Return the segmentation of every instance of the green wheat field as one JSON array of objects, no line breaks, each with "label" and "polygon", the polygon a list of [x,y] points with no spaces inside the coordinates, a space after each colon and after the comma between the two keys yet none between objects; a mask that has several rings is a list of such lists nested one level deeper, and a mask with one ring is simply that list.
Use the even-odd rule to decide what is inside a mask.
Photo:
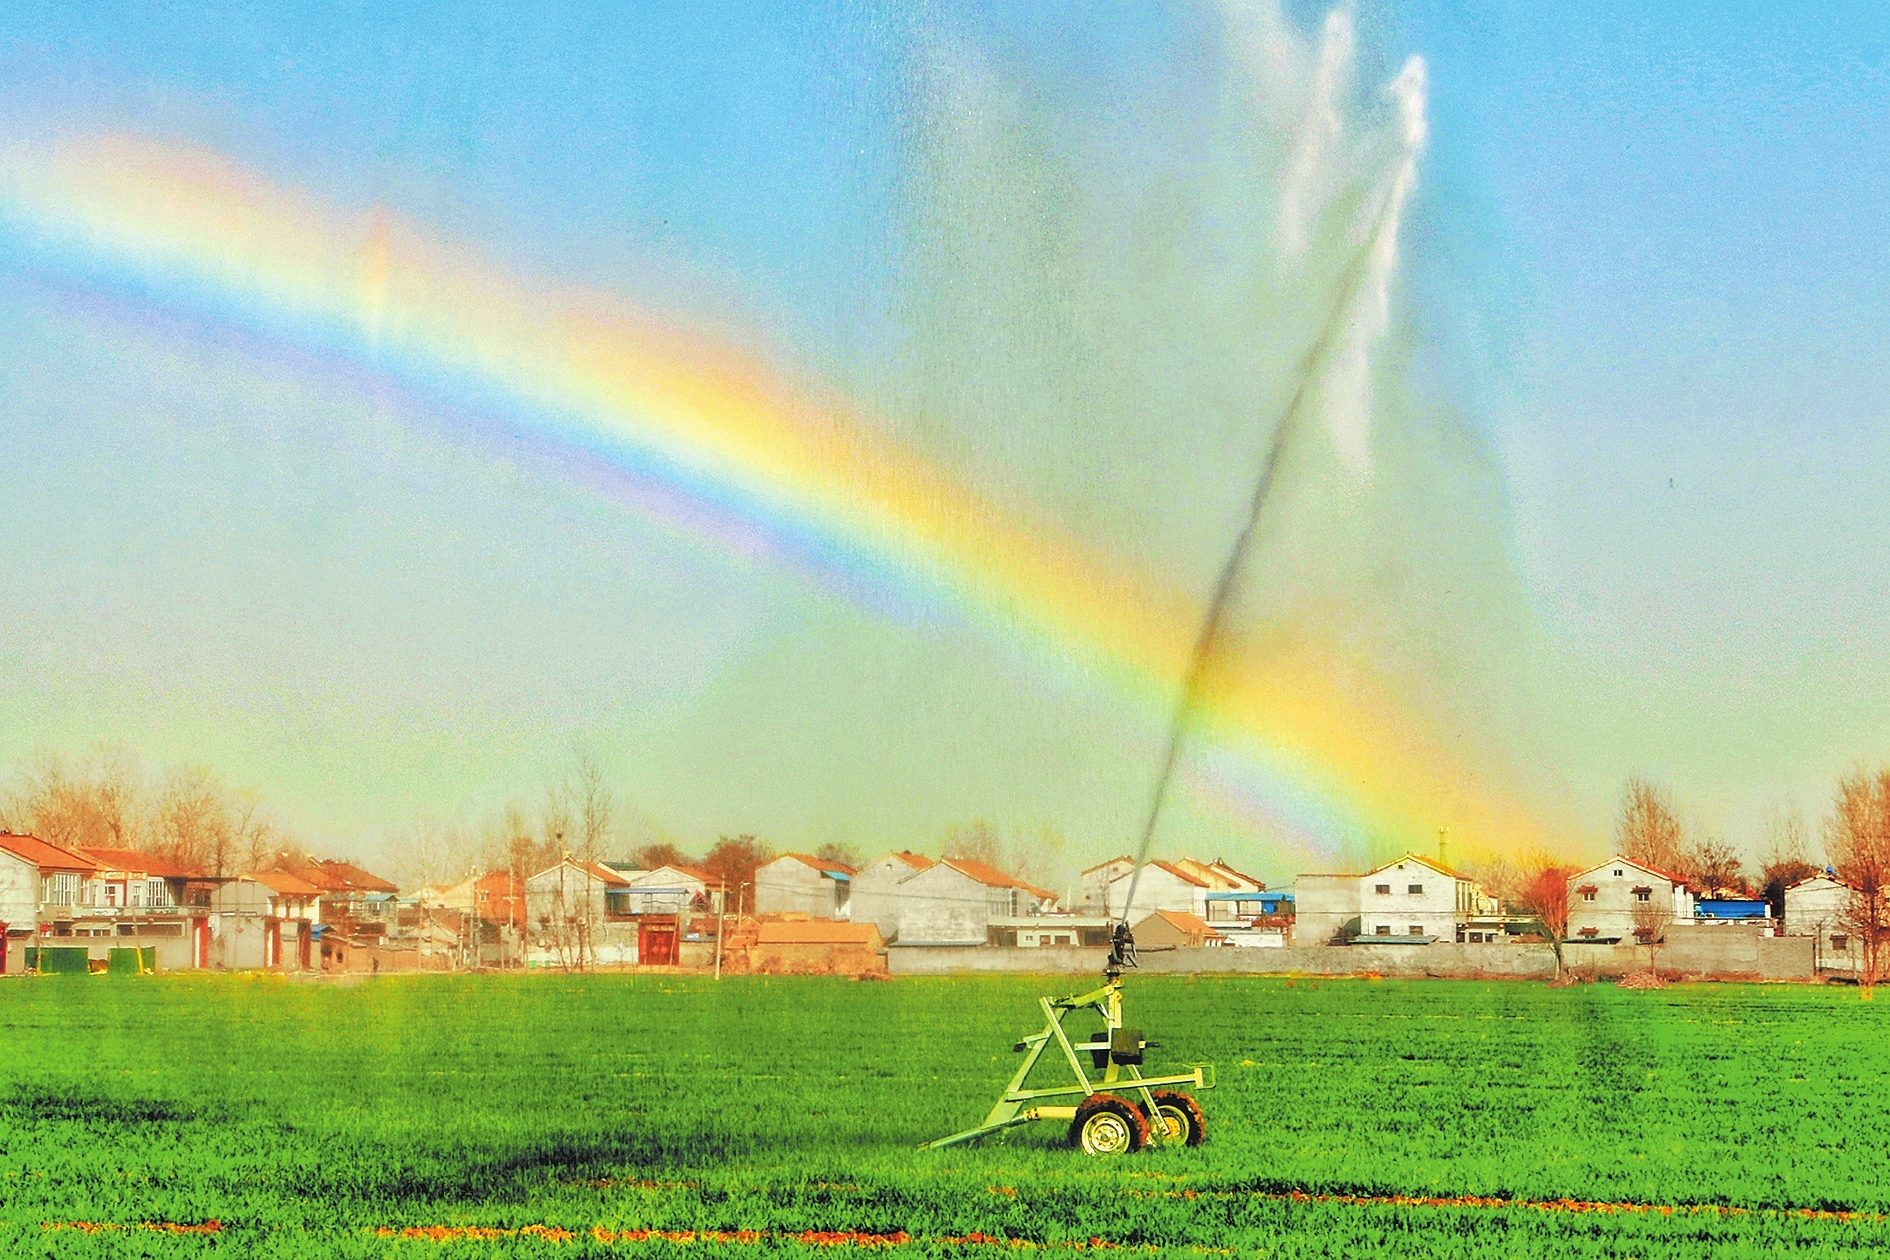
[{"label": "green wheat field", "polygon": [[1890,1249],[1890,1006],[1837,987],[1701,985],[1646,992],[1501,983],[1129,977],[1128,1016],[1155,1042],[1149,1067],[1214,1062],[1220,1087],[1203,1094],[1208,1144],[1095,1160],[1067,1148],[1061,1124],[1032,1124],[981,1146],[919,1152],[917,1144],[979,1121],[1014,1066],[1011,1042],[1040,1025],[1035,999],[1085,982],[1004,977],[854,983],[833,979],[586,975],[387,977],[353,985],[181,974],[150,979],[48,978],[0,983],[0,1254],[60,1256],[923,1255],[1148,1254],[1262,1256],[1692,1256],[1866,1254]]}]

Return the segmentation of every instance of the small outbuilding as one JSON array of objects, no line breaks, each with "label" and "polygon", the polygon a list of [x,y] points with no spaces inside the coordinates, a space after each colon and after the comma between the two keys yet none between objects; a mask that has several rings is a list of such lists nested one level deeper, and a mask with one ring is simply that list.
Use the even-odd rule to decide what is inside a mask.
[{"label": "small outbuilding", "polygon": [[1191,913],[1169,910],[1158,910],[1135,924],[1133,930],[1138,947],[1157,946],[1169,946],[1181,948],[1194,948],[1225,945],[1227,938],[1201,918]]}]

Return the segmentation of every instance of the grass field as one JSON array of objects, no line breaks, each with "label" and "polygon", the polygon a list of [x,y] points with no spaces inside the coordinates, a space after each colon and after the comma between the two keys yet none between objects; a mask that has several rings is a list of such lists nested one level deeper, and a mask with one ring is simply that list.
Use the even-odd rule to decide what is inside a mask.
[{"label": "grass field", "polygon": [[1649,993],[1500,983],[1130,977],[1130,1018],[1163,1044],[1150,1064],[1216,1061],[1221,1087],[1204,1096],[1209,1144],[1095,1161],[1064,1148],[1060,1124],[1033,1125],[980,1147],[918,1153],[916,1143],[977,1122],[1012,1068],[1011,1041],[1031,1029],[1040,981],[1003,977],[858,983],[821,979],[565,976],[384,978],[352,987],[254,978],[174,975],[156,979],[52,978],[0,983],[0,1254],[199,1256],[701,1255],[863,1251],[962,1256],[1117,1248],[1247,1256],[1681,1256],[1862,1254],[1890,1249],[1890,1002],[1861,1004],[1854,989],[1700,985]]}]

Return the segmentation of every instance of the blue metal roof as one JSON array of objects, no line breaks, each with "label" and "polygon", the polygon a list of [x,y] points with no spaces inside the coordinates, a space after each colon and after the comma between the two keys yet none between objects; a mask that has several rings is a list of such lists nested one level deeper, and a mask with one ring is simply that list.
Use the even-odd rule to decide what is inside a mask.
[{"label": "blue metal roof", "polygon": [[1697,904],[1697,917],[1720,919],[1763,919],[1769,917],[1770,911],[1768,903],[1764,900],[1744,898],[1722,898],[1718,899],[1701,899]]}]

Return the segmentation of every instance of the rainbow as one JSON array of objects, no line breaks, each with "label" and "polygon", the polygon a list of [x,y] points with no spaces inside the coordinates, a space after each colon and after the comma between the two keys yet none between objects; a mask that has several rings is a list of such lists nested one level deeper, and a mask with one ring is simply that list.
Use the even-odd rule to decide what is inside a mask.
[{"label": "rainbow", "polygon": [[[1197,626],[1202,597],[1108,562],[1047,521],[996,504],[832,403],[769,372],[754,358],[597,291],[528,282],[375,210],[356,213],[270,181],[211,151],[119,133],[98,133],[15,146],[0,156],[0,224],[28,264],[67,272],[301,345],[309,343],[451,397],[494,404],[521,439],[546,445],[632,508],[763,563],[788,564],[870,607],[935,607],[1044,644],[1086,678],[1102,679],[1156,716],[1167,712]],[[1443,819],[1500,849],[1541,842],[1540,828],[1527,811],[1455,758],[1390,684],[1356,662],[1308,647],[1217,689],[1203,717],[1211,748],[1190,780],[1193,800],[1228,817],[1293,837],[1311,855],[1340,838],[1370,837],[1381,847],[1421,843]]]}]

